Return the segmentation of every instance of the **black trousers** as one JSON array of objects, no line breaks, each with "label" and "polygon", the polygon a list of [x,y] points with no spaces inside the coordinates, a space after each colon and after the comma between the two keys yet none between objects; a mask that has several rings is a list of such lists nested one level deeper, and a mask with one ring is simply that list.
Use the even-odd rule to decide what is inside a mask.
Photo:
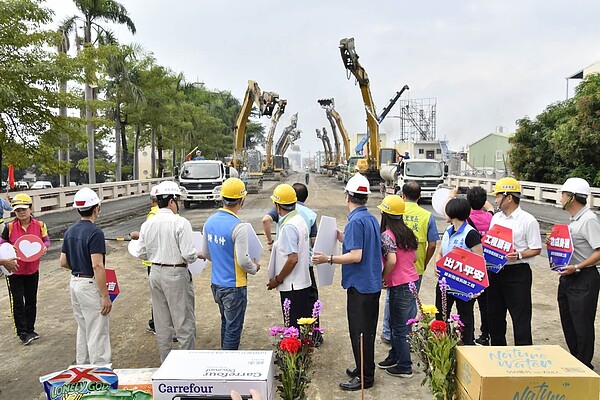
[{"label": "black trousers", "polygon": [[30,275],[12,275],[8,276],[7,282],[10,295],[11,308],[14,320],[15,329],[17,336],[26,333],[30,333],[34,332],[37,309],[37,296],[39,277],[39,270]]},{"label": "black trousers", "polygon": [[[314,304],[319,298],[318,288],[314,272],[314,267],[310,264],[309,271],[311,280],[311,284],[309,294],[309,300],[312,308],[313,306],[314,308]],[[318,341],[321,339],[321,335],[319,332],[315,332],[313,338],[314,341]],[[317,318],[316,327],[320,327],[320,318]],[[311,310],[311,314],[306,316],[312,316],[312,309]]]},{"label": "black trousers", "polygon": [[451,313],[452,306],[456,303],[457,314],[459,314],[461,322],[464,324],[462,335],[462,340],[464,345],[474,345],[474,307],[475,299],[468,301],[464,301],[455,297],[449,293],[447,295],[447,310],[446,315],[442,317],[442,300],[439,285],[436,285],[436,307],[439,312],[436,316],[436,319],[447,321]]},{"label": "black trousers", "polygon": [[350,287],[347,291],[347,312],[350,338],[358,376],[360,376],[361,357],[360,344],[361,333],[363,336],[363,368],[364,384],[370,384],[374,382],[375,368],[374,354],[375,352],[375,342],[379,310],[379,300],[381,292],[369,294],[363,294],[357,291],[354,287]]},{"label": "black trousers", "polygon": [[291,301],[290,308],[290,325],[299,328],[297,321],[298,319],[312,316],[312,312],[313,304],[310,299],[311,287],[299,290],[280,291],[280,296],[282,311],[285,319],[285,314],[283,306],[285,299],[287,298]]},{"label": "black trousers", "polygon": [[589,267],[583,269],[578,273],[560,277],[558,292],[558,303],[562,327],[566,342],[572,355],[593,370],[592,360],[594,352],[595,336],[595,319],[600,287],[600,275],[596,267]]},{"label": "black trousers", "polygon": [[488,294],[488,322],[491,345],[507,346],[506,335],[507,326],[505,313],[509,312],[512,320],[515,345],[532,345],[532,333],[531,329],[532,309],[531,291],[532,281],[532,272],[528,263],[518,263],[520,264],[505,265],[497,274],[489,273],[489,286],[486,290]]}]

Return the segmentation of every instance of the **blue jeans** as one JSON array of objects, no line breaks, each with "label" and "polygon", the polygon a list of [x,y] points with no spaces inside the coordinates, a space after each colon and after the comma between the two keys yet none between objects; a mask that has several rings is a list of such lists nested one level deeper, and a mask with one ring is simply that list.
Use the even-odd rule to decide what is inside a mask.
[{"label": "blue jeans", "polygon": [[239,347],[247,303],[247,287],[224,287],[213,284],[210,284],[215,302],[218,304],[221,316],[221,346],[222,350],[238,350]]},{"label": "blue jeans", "polygon": [[407,340],[407,336],[410,331],[411,327],[406,325],[407,321],[415,316],[417,309],[415,300],[407,284],[397,286],[388,288],[389,299],[391,335],[391,341],[392,345],[387,358],[397,362],[397,368],[404,372],[412,372],[412,364],[410,356],[410,346]]},{"label": "blue jeans", "polygon": [[[386,296],[384,310],[382,336],[385,340],[391,341],[390,317],[389,303],[390,299],[389,298],[390,294],[388,289]],[[423,276],[419,274],[419,279],[415,283],[418,293],[420,290],[421,284]],[[416,315],[416,307],[414,315],[409,316],[409,318],[414,318]]]}]

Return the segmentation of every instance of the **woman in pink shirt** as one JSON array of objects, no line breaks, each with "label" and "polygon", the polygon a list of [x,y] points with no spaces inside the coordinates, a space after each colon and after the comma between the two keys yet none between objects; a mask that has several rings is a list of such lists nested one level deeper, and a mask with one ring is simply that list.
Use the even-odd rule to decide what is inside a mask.
[{"label": "woman in pink shirt", "polygon": [[413,231],[405,225],[402,218],[405,208],[404,200],[399,195],[390,195],[385,197],[378,207],[382,211],[381,218],[381,231],[383,263],[383,283],[389,292],[390,304],[391,349],[386,359],[378,363],[378,367],[385,370],[389,375],[406,378],[412,377],[412,363],[410,355],[410,347],[406,337],[411,327],[406,325],[409,318],[413,318],[416,314],[416,303],[408,284],[415,281],[419,278],[414,265],[418,243]]}]

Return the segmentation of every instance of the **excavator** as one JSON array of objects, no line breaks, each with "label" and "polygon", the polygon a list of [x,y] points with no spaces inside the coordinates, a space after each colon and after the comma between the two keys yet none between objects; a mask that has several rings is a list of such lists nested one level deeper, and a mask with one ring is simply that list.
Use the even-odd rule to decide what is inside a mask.
[{"label": "excavator", "polygon": [[265,159],[262,165],[263,180],[276,180],[275,172],[275,164],[272,149],[273,151],[273,144],[274,134],[278,123],[285,110],[287,104],[287,100],[280,99],[278,103],[276,111],[273,114],[271,118],[271,124],[268,133],[266,141],[266,152]]},{"label": "excavator", "polygon": [[[254,103],[258,107],[259,116],[265,116],[269,117],[273,114],[275,107],[279,102],[279,95],[274,92],[262,92],[255,81],[249,79],[248,85],[242,105],[236,120],[236,124],[234,128],[234,150],[232,162],[234,168],[240,171],[243,166],[247,165],[247,149],[244,145],[244,141],[246,134],[246,127],[249,116]],[[262,173],[259,171],[253,171],[249,168],[251,178],[248,184],[247,189],[249,193],[258,193],[262,185]]]},{"label": "excavator", "polygon": [[[326,112],[327,119],[330,123],[336,145],[336,150],[339,157],[335,161],[337,166],[338,176],[339,180],[346,178],[348,160],[351,156],[350,151],[350,142],[347,131],[344,126],[340,115],[335,109],[335,102],[333,98],[329,99],[322,99],[317,101]],[[341,143],[343,147],[343,154],[340,154],[339,143],[336,136],[336,124],[341,138]]]},{"label": "excavator", "polygon": [[292,144],[300,137],[301,131],[297,129],[298,114],[296,113],[292,115],[290,124],[284,130],[275,147],[274,168],[275,171],[281,174],[285,174],[286,164],[286,158],[284,157],[285,153],[291,144]]},{"label": "excavator", "polygon": [[325,126],[322,131],[317,128],[315,129],[316,133],[318,139],[321,139],[323,145],[325,158],[325,163],[321,165],[321,170],[329,175],[333,167],[334,167],[333,154],[330,140],[327,134]]},{"label": "excavator", "polygon": [[352,74],[356,79],[360,87],[366,114],[368,145],[365,154],[366,158],[360,158],[356,160],[356,164],[359,168],[360,173],[366,176],[372,184],[380,183],[381,179],[379,171],[381,164],[395,163],[396,159],[390,160],[381,160],[380,150],[379,125],[375,108],[370,89],[370,83],[368,75],[366,71],[359,62],[359,57],[355,49],[354,38],[345,38],[340,40],[339,48],[344,66],[348,72],[348,79]]}]

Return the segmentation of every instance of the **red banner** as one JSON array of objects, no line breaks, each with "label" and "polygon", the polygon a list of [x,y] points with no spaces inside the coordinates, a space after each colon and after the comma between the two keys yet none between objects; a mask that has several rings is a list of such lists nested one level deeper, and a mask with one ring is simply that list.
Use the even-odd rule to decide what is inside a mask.
[{"label": "red banner", "polygon": [[574,250],[570,231],[568,225],[562,224],[555,224],[553,227],[547,242],[547,247],[548,257],[551,269],[557,270],[568,265]]},{"label": "red banner", "polygon": [[8,168],[8,184],[10,188],[10,189],[14,189],[15,185],[14,172],[14,168],[13,164],[10,164]]},{"label": "red banner", "polygon": [[449,293],[465,301],[469,301],[473,297],[489,286],[485,261],[483,257],[470,251],[457,247],[452,250],[436,263],[436,267],[440,274],[440,278],[445,278],[446,282],[450,289]]},{"label": "red banner", "polygon": [[106,279],[106,283],[111,301],[113,303],[117,296],[120,292],[117,279],[115,270],[111,269],[105,269]]}]

